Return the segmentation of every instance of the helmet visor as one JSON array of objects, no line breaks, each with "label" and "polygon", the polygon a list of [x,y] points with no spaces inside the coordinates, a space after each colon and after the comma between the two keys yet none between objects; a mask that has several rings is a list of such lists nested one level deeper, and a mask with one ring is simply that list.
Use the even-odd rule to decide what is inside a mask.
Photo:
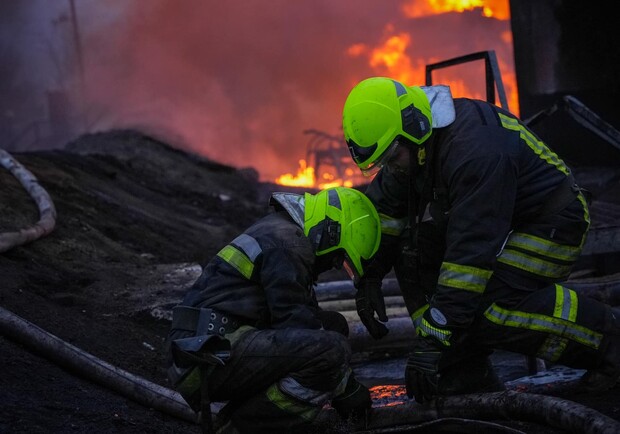
[{"label": "helmet visor", "polygon": [[396,137],[388,146],[384,152],[373,162],[369,164],[366,168],[362,169],[361,170],[364,176],[369,177],[373,176],[394,157],[399,146],[399,137]]}]

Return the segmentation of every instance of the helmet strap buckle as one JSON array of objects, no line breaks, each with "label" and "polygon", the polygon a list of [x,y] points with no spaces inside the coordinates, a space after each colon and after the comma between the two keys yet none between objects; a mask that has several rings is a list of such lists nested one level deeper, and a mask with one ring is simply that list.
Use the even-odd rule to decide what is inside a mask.
[{"label": "helmet strap buckle", "polygon": [[341,230],[341,226],[339,222],[330,219],[326,221],[326,226],[325,228],[328,240],[328,246],[330,247],[337,246],[340,242]]}]

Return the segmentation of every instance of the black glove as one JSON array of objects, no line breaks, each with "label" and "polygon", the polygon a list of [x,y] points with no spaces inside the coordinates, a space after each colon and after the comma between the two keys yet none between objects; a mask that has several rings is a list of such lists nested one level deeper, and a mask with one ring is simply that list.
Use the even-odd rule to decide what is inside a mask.
[{"label": "black glove", "polygon": [[344,392],[333,399],[331,405],[343,419],[348,420],[356,424],[361,424],[365,429],[370,421],[370,414],[372,406],[372,402],[368,388],[356,380],[352,374],[349,379]]},{"label": "black glove", "polygon": [[407,360],[405,376],[407,395],[410,398],[415,397],[416,402],[421,403],[427,402],[437,395],[439,378],[438,366],[442,355],[443,347],[438,342],[431,338],[426,338],[418,337],[415,344],[412,352]]},{"label": "black glove", "polygon": [[348,323],[345,317],[339,312],[335,311],[331,311],[319,310],[317,313],[317,317],[321,322],[324,329],[327,330],[335,331],[347,337],[349,336],[349,328]]},{"label": "black glove", "polygon": [[[357,285],[357,291],[355,297],[357,311],[360,319],[370,334],[375,339],[380,339],[388,333],[388,328],[382,323],[388,321],[383,296],[381,289],[381,280],[377,279],[366,279],[362,278]],[[373,316],[376,311],[379,321]]]}]

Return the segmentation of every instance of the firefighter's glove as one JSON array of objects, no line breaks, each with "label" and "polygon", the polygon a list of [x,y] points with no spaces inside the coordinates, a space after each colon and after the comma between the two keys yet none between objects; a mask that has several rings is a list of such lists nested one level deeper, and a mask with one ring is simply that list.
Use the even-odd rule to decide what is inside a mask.
[{"label": "firefighter's glove", "polygon": [[425,337],[418,337],[415,344],[412,352],[407,360],[405,376],[407,396],[410,398],[415,397],[415,401],[421,404],[429,401],[437,395],[439,378],[439,364],[444,347],[433,338]]},{"label": "firefighter's glove", "polygon": [[334,398],[331,403],[332,407],[336,410],[340,417],[366,429],[370,421],[370,417],[372,406],[372,402],[370,393],[367,387],[360,383],[351,375],[343,393]]},{"label": "firefighter's glove", "polygon": [[349,328],[348,323],[346,319],[340,312],[334,311],[319,310],[317,313],[317,318],[321,321],[323,329],[337,332],[347,337],[349,336]]},{"label": "firefighter's glove", "polygon": [[[388,329],[384,323],[388,321],[386,313],[385,304],[381,287],[382,283],[380,279],[366,279],[362,278],[356,286],[357,290],[355,297],[357,311],[360,319],[370,334],[375,339],[380,339],[388,333]],[[379,319],[375,318],[375,311]]]}]

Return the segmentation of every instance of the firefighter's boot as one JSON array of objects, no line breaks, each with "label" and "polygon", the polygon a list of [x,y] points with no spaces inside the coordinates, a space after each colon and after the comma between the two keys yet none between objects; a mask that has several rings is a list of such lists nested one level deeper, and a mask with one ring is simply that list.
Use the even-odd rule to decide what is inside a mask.
[{"label": "firefighter's boot", "polygon": [[620,307],[610,308],[612,321],[608,331],[605,333],[603,354],[602,352],[601,362],[597,368],[588,370],[580,380],[579,391],[586,393],[594,393],[606,391],[616,386],[620,380]]},{"label": "firefighter's boot", "polygon": [[355,379],[352,373],[343,393],[339,395],[332,400],[331,404],[343,420],[350,422],[353,426],[366,429],[370,421],[372,406],[372,402],[369,389]]}]

